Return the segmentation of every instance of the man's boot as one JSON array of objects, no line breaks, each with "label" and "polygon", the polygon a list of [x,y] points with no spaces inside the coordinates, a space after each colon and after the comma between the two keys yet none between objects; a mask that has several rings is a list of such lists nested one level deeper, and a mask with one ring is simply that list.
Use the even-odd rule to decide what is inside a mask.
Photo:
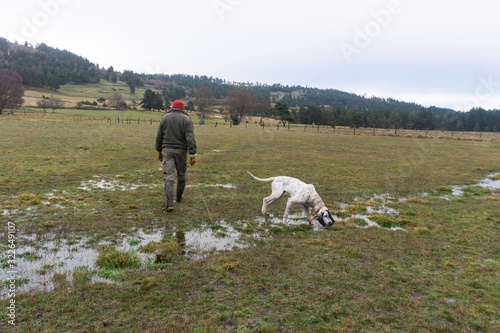
[{"label": "man's boot", "polygon": [[177,186],[176,201],[178,203],[180,203],[181,202],[183,198],[183,194],[186,184],[186,180],[178,180]]},{"label": "man's boot", "polygon": [[174,209],[174,205],[173,186],[174,181],[170,181],[166,180],[164,184],[165,195],[166,197],[167,212],[172,212]]}]

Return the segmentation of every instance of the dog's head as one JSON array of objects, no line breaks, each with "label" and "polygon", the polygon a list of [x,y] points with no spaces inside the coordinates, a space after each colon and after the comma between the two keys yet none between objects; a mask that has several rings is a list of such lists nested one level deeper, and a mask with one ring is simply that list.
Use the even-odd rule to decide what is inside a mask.
[{"label": "dog's head", "polygon": [[325,227],[328,227],[334,224],[335,221],[334,220],[328,209],[326,207],[322,207],[317,214],[317,217],[320,224]]}]

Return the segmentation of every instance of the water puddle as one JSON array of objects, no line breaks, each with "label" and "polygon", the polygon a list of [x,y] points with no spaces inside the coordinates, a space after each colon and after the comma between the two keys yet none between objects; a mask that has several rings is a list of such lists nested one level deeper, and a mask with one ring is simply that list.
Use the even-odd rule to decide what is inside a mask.
[{"label": "water puddle", "polygon": [[141,187],[151,188],[159,185],[143,184],[135,184],[129,183],[114,179],[105,178],[98,176],[94,176],[95,179],[86,180],[81,182],[78,188],[79,189],[87,191],[90,191],[94,189],[99,189],[112,191],[121,190],[119,191],[132,190],[136,190]]},{"label": "water puddle", "polygon": [[[213,224],[206,224],[195,230],[186,231],[158,229],[152,231],[137,229],[127,234],[123,233],[113,240],[100,240],[90,237],[67,234],[62,236],[54,233],[48,233],[33,235],[19,235],[16,255],[18,292],[25,292],[33,289],[50,290],[54,289],[54,274],[64,275],[68,281],[72,280],[73,272],[81,268],[93,272],[92,281],[114,282],[96,276],[95,272],[100,269],[96,266],[99,246],[110,245],[122,251],[132,251],[138,255],[141,261],[141,265],[147,269],[156,269],[149,265],[166,262],[154,252],[146,253],[141,249],[153,243],[159,244],[168,241],[178,242],[179,253],[185,260],[200,260],[214,252],[249,247],[255,239],[265,239],[271,237],[268,229],[269,223],[282,227],[282,217],[271,215],[266,217],[261,216],[229,224],[223,220]],[[336,222],[341,222],[360,228],[381,228],[393,231],[405,231],[403,222],[396,207],[399,203],[411,200],[418,203],[431,195],[425,193],[412,198],[397,198],[389,194],[374,195],[356,199],[351,203],[336,203],[328,207]],[[134,190],[138,188],[155,186],[150,184],[134,184],[111,178],[97,176],[90,180],[82,181],[78,189],[88,191],[96,189],[114,191]],[[44,194],[41,204],[60,209],[71,209],[71,200],[64,197],[70,193],[65,190]],[[19,210],[6,205],[0,211],[0,215],[8,220],[14,218],[29,219],[37,214],[37,206],[29,206]],[[493,191],[500,189],[500,178],[498,173],[489,176],[475,185]],[[288,226],[308,225],[308,220],[304,212],[289,215]],[[462,196],[469,186],[453,186],[448,189],[449,193],[442,197],[448,200],[452,197]],[[10,277],[6,269],[6,258],[0,258],[0,281],[7,281]],[[188,187],[217,187],[232,189],[237,187],[231,184],[195,184]],[[312,230],[317,231],[327,230],[316,219],[312,223]],[[253,228],[253,233],[237,231],[244,226]],[[1,288],[0,298],[6,298],[7,288]]]},{"label": "water puddle", "polygon": [[464,195],[464,191],[469,188],[474,187],[480,187],[489,190],[493,191],[500,190],[500,172],[495,174],[491,174],[487,176],[487,177],[476,184],[472,185],[458,185],[450,186],[451,193],[446,195],[441,196],[442,199],[449,200],[453,197],[460,197]]},{"label": "water puddle", "polygon": [[[68,281],[72,281],[72,274],[76,269],[97,270],[96,261],[99,255],[98,248],[104,245],[110,245],[121,251],[132,251],[140,257],[143,266],[153,263],[163,262],[157,253],[145,253],[140,249],[151,243],[159,243],[165,240],[175,239],[178,243],[180,250],[179,254],[189,260],[199,260],[204,258],[214,251],[229,250],[236,248],[244,248],[249,246],[249,242],[242,239],[242,234],[224,221],[220,221],[215,225],[204,225],[200,229],[183,232],[177,231],[167,235],[165,230],[155,230],[151,232],[140,229],[134,231],[133,235],[121,234],[120,241],[98,241],[94,238],[66,235],[62,237],[53,233],[26,235],[20,235],[16,252],[16,268],[17,292],[24,292],[35,289],[49,291],[54,289],[54,274],[63,274]],[[10,279],[9,269],[1,269],[0,274],[0,282]],[[112,281],[94,276],[92,281],[108,282],[113,283]],[[7,294],[7,288],[1,288],[0,298],[5,298]],[[253,238],[261,238],[256,234],[247,236]],[[0,262],[5,268],[6,261]]]},{"label": "water puddle", "polygon": [[2,212],[2,216],[9,216],[18,214],[20,211],[17,209],[3,209]]},{"label": "water puddle", "polygon": [[[53,279],[54,274],[65,274],[69,281],[71,280],[72,272],[77,268],[81,266],[87,266],[87,263],[93,263],[97,257],[97,252],[86,245],[88,239],[84,238],[70,240],[66,239],[57,239],[56,235],[51,233],[40,235],[27,235],[19,237],[15,260],[17,265],[16,269],[17,289],[18,292],[24,292],[35,288],[43,290],[51,290],[54,288]],[[4,268],[0,273],[0,280],[5,281],[11,276]],[[4,287],[0,294],[0,298],[4,298],[7,292]],[[19,244],[25,244],[20,247]]]},{"label": "water puddle", "polygon": [[500,190],[500,173],[495,173],[497,174],[492,174],[490,175],[485,179],[480,182],[476,185],[490,190]]},{"label": "water puddle", "polygon": [[[289,214],[288,218],[287,225],[297,226],[307,224],[307,217],[305,213],[299,213],[295,214]],[[254,221],[261,225],[267,222],[269,222],[276,225],[283,226],[282,222],[284,218],[274,216],[274,214],[270,214],[267,216],[260,216],[255,218]],[[312,227],[314,231],[323,231],[326,229],[316,220],[312,222]],[[265,229],[260,229],[264,231],[269,232]]]},{"label": "water puddle", "polygon": [[[331,208],[330,211],[335,222],[353,222],[359,228],[364,228],[377,227],[394,231],[406,231],[403,227],[391,225],[396,223],[386,216],[398,217],[399,211],[394,208],[389,206],[405,200],[405,198],[396,200],[391,194],[383,194],[381,195],[375,195],[365,200],[357,198],[353,204],[337,203],[338,209]],[[290,214],[288,217],[287,225],[303,225],[308,223],[308,219],[305,213],[300,213],[296,214]],[[282,217],[276,217],[272,214],[266,217],[258,217],[254,220],[260,224],[268,222],[278,225],[282,225]],[[315,219],[311,225],[314,231],[324,231],[328,229],[324,227]],[[381,219],[386,227],[379,224],[374,218]]]},{"label": "water puddle", "polygon": [[338,221],[350,222],[354,223],[357,228],[368,228],[375,227],[393,231],[406,231],[406,229],[402,228],[395,219],[399,216],[399,211],[393,207],[390,207],[398,203],[407,201],[407,198],[396,198],[390,194],[376,194],[365,199],[361,198],[357,198],[354,200],[354,204],[341,204],[340,217],[338,217]]}]

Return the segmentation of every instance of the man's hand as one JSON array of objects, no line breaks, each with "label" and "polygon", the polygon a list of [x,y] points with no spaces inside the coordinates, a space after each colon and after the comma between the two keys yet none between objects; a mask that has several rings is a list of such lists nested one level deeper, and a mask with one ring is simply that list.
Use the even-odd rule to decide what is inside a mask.
[{"label": "man's hand", "polygon": [[189,165],[192,166],[196,163],[196,159],[195,155],[189,155],[188,160]]},{"label": "man's hand", "polygon": [[158,160],[161,162],[163,162],[163,157],[161,152],[158,152]]}]

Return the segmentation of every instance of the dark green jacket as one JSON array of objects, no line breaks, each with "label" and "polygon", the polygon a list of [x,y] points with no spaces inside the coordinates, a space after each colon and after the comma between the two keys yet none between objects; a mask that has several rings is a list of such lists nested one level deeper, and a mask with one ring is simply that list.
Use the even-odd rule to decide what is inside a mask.
[{"label": "dark green jacket", "polygon": [[183,109],[172,109],[165,113],[162,117],[158,128],[155,147],[156,151],[161,152],[163,148],[182,149],[187,150],[188,153],[192,155],[196,154],[197,148],[194,132],[194,127],[188,114]]}]

